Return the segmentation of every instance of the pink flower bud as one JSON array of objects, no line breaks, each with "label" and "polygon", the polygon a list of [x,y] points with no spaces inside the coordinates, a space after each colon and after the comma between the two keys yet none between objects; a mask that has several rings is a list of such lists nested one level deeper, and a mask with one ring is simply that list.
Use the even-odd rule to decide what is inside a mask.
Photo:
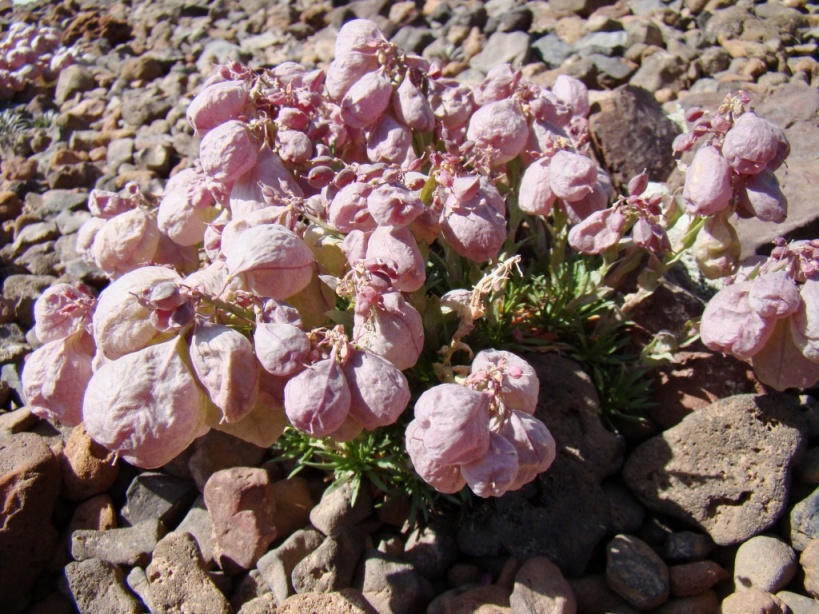
[{"label": "pink flower bud", "polygon": [[249,228],[227,243],[222,246],[228,271],[231,276],[241,276],[248,289],[260,296],[281,299],[287,299],[307,286],[314,272],[314,261],[312,253],[299,237],[282,226],[271,224],[264,224]]},{"label": "pink flower bud", "polygon": [[379,66],[378,59],[373,55],[355,51],[339,55],[328,65],[325,85],[330,99],[337,103],[341,102],[345,95],[356,82],[366,74],[377,70]]},{"label": "pink flower bud", "polygon": [[428,100],[413,83],[409,76],[405,77],[393,95],[393,108],[396,118],[407,127],[418,132],[429,132],[434,128],[435,120],[433,110]]},{"label": "pink flower bud", "polygon": [[644,170],[643,172],[633,177],[628,184],[628,191],[630,196],[638,196],[642,194],[648,186],[649,178],[647,172]]},{"label": "pink flower bud", "polygon": [[478,149],[489,148],[492,166],[502,165],[516,157],[523,149],[528,139],[529,129],[525,118],[518,104],[512,100],[506,99],[483,106],[472,115],[466,135],[469,140],[474,142]]},{"label": "pink flower bud", "polygon": [[89,382],[83,405],[83,418],[89,435],[96,441],[133,465],[145,469],[157,468],[169,462],[208,430],[205,421],[208,398],[199,387],[186,362],[187,349],[181,337],[128,354],[100,366]]},{"label": "pink flower bud", "polygon": [[391,278],[396,289],[406,292],[413,292],[423,286],[425,279],[424,259],[412,234],[406,227],[378,226],[369,238],[367,245],[366,258],[385,264],[390,268]]},{"label": "pink flower bud", "polygon": [[203,135],[227,121],[236,119],[244,113],[249,100],[249,92],[246,84],[241,81],[224,81],[206,86],[192,101],[187,110],[187,119],[197,134]]},{"label": "pink flower bud", "polygon": [[213,403],[221,412],[226,422],[237,422],[246,416],[254,407],[258,396],[259,379],[258,366],[251,342],[242,334],[224,325],[196,323],[191,341],[190,355],[195,374]]},{"label": "pink flower bud", "polygon": [[556,197],[550,185],[550,158],[540,158],[527,167],[521,179],[518,203],[519,208],[527,214],[546,216],[550,213]]},{"label": "pink flower bud", "polygon": [[715,147],[709,145],[699,149],[695,155],[691,165],[686,172],[683,196],[688,213],[698,215],[712,215],[726,208],[730,203],[733,192],[730,166],[724,158]]},{"label": "pink flower bud", "polygon": [[335,348],[329,358],[319,361],[289,380],[285,387],[284,398],[285,411],[292,425],[314,437],[321,437],[329,435],[341,427],[350,412],[351,394],[347,380],[337,359]]},{"label": "pink flower bud", "polygon": [[401,184],[389,184],[385,183],[377,187],[367,198],[367,207],[373,219],[378,225],[399,226],[406,226],[423,212],[424,207],[417,193],[409,190]]},{"label": "pink flower bud", "polygon": [[266,372],[279,377],[289,377],[303,370],[311,347],[307,334],[292,324],[272,322],[268,323],[258,322],[254,334],[254,345],[257,357],[262,367]]},{"label": "pink flower bud", "polygon": [[344,96],[341,103],[341,116],[345,124],[354,128],[364,128],[376,122],[386,110],[389,104],[392,93],[392,84],[387,76],[380,71],[365,74],[350,88]]},{"label": "pink flower bud", "polygon": [[497,497],[503,495],[515,482],[519,469],[517,453],[514,446],[505,438],[501,435],[493,432],[490,436],[490,443],[488,451],[480,457],[472,461],[461,465],[461,473],[467,484],[474,493],[481,497]]},{"label": "pink flower bud", "polygon": [[22,375],[23,395],[30,410],[40,418],[61,423],[67,426],[75,426],[82,421],[82,404],[87,385],[92,376],[92,361],[95,350],[94,339],[82,329],[69,335],[46,343],[29,355],[24,367]]},{"label": "pink flower bud", "polygon": [[242,121],[230,120],[209,131],[203,138],[200,145],[200,161],[202,168],[206,174],[217,181],[224,183],[230,183],[236,180],[256,166],[258,154],[257,148],[246,125]]},{"label": "pink flower bud", "polygon": [[101,353],[107,358],[113,360],[167,338],[159,333],[149,320],[150,310],[140,304],[139,297],[157,284],[166,281],[178,283],[182,281],[181,277],[171,269],[157,266],[146,266],[134,270],[122,276],[107,287],[100,295],[92,320],[95,340]]},{"label": "pink flower bud", "polygon": [[438,463],[451,465],[470,462],[478,459],[485,455],[489,448],[489,416],[488,412],[489,400],[488,396],[456,384],[447,383],[436,386],[425,391],[415,403],[415,417],[424,431],[423,446],[430,459]]},{"label": "pink flower bud", "polygon": [[418,420],[413,420],[408,425],[406,431],[406,447],[415,470],[421,478],[440,492],[446,494],[454,494],[461,490],[466,484],[462,476],[458,465],[440,463],[431,459],[424,446],[424,438],[425,432]]},{"label": "pink flower bud", "polygon": [[369,430],[395,423],[410,401],[410,392],[407,380],[401,371],[388,360],[367,351],[353,350],[343,368],[351,393],[350,415],[365,428]]},{"label": "pink flower bud", "polygon": [[44,343],[67,337],[79,331],[90,327],[91,319],[97,302],[90,294],[87,287],[82,284],[73,285],[65,283],[59,283],[47,288],[34,304],[35,328],[35,333],[38,339]]},{"label": "pink flower bud", "polygon": [[94,259],[99,268],[113,275],[121,275],[153,260],[159,246],[160,232],[154,216],[141,209],[133,209],[108,220],[96,233],[93,246]]}]

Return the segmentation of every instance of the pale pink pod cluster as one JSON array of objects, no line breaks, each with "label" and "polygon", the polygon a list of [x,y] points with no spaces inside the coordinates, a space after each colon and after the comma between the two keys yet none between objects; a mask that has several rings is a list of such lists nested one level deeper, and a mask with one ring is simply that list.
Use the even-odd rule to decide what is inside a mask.
[{"label": "pale pink pod cluster", "polygon": [[237,119],[244,113],[249,101],[249,91],[246,82],[238,81],[222,81],[209,84],[193,99],[187,110],[187,119],[197,134],[204,135],[211,130],[228,121]]},{"label": "pale pink pod cluster", "polygon": [[109,219],[99,228],[94,236],[92,251],[96,265],[101,269],[115,276],[121,275],[153,261],[160,244],[160,233],[154,213],[140,209],[132,209]]},{"label": "pale pink pod cluster", "polygon": [[364,128],[375,123],[387,109],[390,103],[393,89],[390,79],[380,71],[368,72],[355,82],[345,94],[341,102],[341,117],[346,124],[354,128]]},{"label": "pale pink pod cluster", "polygon": [[446,201],[441,217],[441,226],[443,236],[457,254],[479,263],[496,258],[506,238],[507,231],[504,202],[496,188],[486,182],[482,182],[471,197],[472,189],[459,197],[456,191],[452,192]]},{"label": "pale pink pod cluster", "polygon": [[259,151],[255,164],[233,183],[229,192],[229,206],[233,219],[240,219],[258,210],[273,205],[282,205],[288,199],[292,197],[300,197],[304,195],[302,189],[289,171],[280,157],[268,147],[264,146]]},{"label": "pale pink pod cluster", "polygon": [[476,355],[471,366],[471,374],[483,374],[495,373],[499,378],[499,388],[497,392],[500,401],[510,409],[517,410],[530,414],[534,414],[539,396],[539,380],[535,371],[528,362],[511,352],[495,350],[483,350]]},{"label": "pale pink pod cluster", "polygon": [[370,430],[395,423],[409,403],[410,397],[409,385],[402,371],[390,361],[368,351],[353,350],[343,368],[351,394],[349,416],[365,429]]},{"label": "pale pink pod cluster", "polygon": [[80,283],[72,284],[60,283],[52,286],[45,290],[35,302],[34,307],[35,326],[34,330],[37,337],[41,342],[45,343],[67,337],[81,330],[90,330],[91,319],[96,305],[96,300],[85,285]]},{"label": "pale pink pod cluster", "polygon": [[627,219],[618,211],[614,209],[605,209],[593,213],[584,220],[572,227],[569,233],[569,244],[577,251],[589,254],[599,254],[616,245],[624,234]]},{"label": "pale pink pod cluster", "polygon": [[726,208],[730,203],[733,192],[731,169],[726,160],[714,146],[705,146],[697,151],[691,165],[687,170],[683,196],[688,211],[698,215],[712,215]]},{"label": "pale pink pod cluster", "polygon": [[177,338],[139,350],[102,364],[95,372],[88,384],[83,403],[83,417],[88,433],[94,440],[135,466],[147,469],[160,467],[171,460],[207,431],[206,416],[208,398],[199,386],[188,364],[187,347],[181,338]]},{"label": "pale pink pod cluster", "polygon": [[351,401],[351,392],[337,355],[335,348],[328,357],[313,364],[287,382],[284,393],[285,410],[289,420],[294,427],[316,437],[328,436],[341,427],[349,413]]},{"label": "pale pink pod cluster", "polygon": [[402,371],[415,365],[423,348],[424,339],[423,322],[420,314],[399,292],[390,291],[382,294],[377,301],[372,304],[368,314],[355,313],[353,336],[356,345],[388,360]]},{"label": "pale pink pod cluster", "polygon": [[492,166],[497,166],[507,163],[521,153],[528,139],[529,128],[523,115],[516,102],[510,99],[505,99],[482,106],[473,114],[470,120],[466,135],[467,139],[474,142],[477,148],[488,150]]},{"label": "pale pink pod cluster", "polygon": [[214,180],[224,183],[230,183],[236,180],[255,166],[258,155],[258,150],[247,125],[239,120],[230,120],[210,130],[203,138],[200,145],[200,161],[203,171]]},{"label": "pale pink pod cluster", "polygon": [[256,355],[261,366],[267,373],[279,377],[290,377],[303,370],[308,360],[308,355],[311,349],[311,345],[306,333],[293,324],[285,322],[257,322],[253,342]]},{"label": "pale pink pod cluster", "polygon": [[158,229],[176,243],[185,246],[195,245],[203,241],[207,225],[216,217],[216,211],[213,207],[214,199],[205,176],[194,169],[186,169],[173,176],[168,183],[158,209],[157,220]]},{"label": "pale pink pod cluster", "polygon": [[424,261],[414,237],[407,227],[389,226],[378,226],[369,237],[366,248],[366,258],[374,260],[387,266],[393,286],[400,291],[413,292],[423,286],[425,279]]},{"label": "pale pink pod cluster", "polygon": [[17,22],[10,23],[0,42],[0,98],[7,100],[12,99],[16,93],[24,90],[28,84],[40,78],[50,81],[54,80],[60,70],[74,62],[77,51],[72,47],[68,49],[60,45],[61,37],[60,31],[53,27],[43,27]]}]

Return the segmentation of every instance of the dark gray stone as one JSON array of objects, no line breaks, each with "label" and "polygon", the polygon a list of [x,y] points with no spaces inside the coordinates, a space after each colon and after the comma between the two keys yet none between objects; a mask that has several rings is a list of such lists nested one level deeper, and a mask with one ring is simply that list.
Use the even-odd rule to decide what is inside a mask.
[{"label": "dark gray stone", "polygon": [[660,606],[668,599],[670,592],[670,581],[668,567],[647,544],[635,537],[626,535],[617,535],[607,546],[607,555],[606,578],[609,587],[637,608],[648,609]]},{"label": "dark gray stone", "polygon": [[126,588],[123,572],[117,566],[99,559],[90,559],[82,562],[71,562],[66,566],[64,571],[71,596],[80,614],[98,614],[103,612],[113,614],[138,614],[144,611],[139,601]]},{"label": "dark gray stone", "polygon": [[398,561],[375,550],[366,550],[355,574],[353,586],[360,590],[377,611],[395,614],[414,614],[423,610],[435,595],[431,585],[425,578],[416,572],[410,564]]},{"label": "dark gray stone", "polygon": [[549,33],[538,39],[531,45],[538,57],[551,68],[558,68],[573,52],[572,46],[567,43],[555,33]]},{"label": "dark gray stone", "polygon": [[137,476],[129,486],[126,494],[127,500],[122,512],[122,517],[132,525],[151,519],[161,520],[169,528],[174,528],[186,514],[191,504],[198,494],[194,483],[157,472],[146,472]]},{"label": "dark gray stone", "polygon": [[322,592],[331,592],[350,587],[357,563],[365,547],[365,533],[354,527],[345,527],[334,532],[325,538],[321,545],[298,562],[292,571],[291,578],[293,587],[297,593]]},{"label": "dark gray stone", "polygon": [[164,526],[158,519],[150,519],[138,523],[131,527],[112,529],[103,531],[91,530],[77,530],[71,536],[71,553],[74,559],[81,561],[93,558],[97,558],[110,563],[131,566],[144,566],[148,564],[152,553],[158,542],[167,532]]}]

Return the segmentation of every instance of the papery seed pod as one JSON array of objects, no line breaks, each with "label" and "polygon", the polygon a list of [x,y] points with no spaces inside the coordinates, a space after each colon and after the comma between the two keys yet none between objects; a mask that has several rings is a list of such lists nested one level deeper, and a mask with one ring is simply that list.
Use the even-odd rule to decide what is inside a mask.
[{"label": "papery seed pod", "polygon": [[157,468],[169,462],[209,429],[205,424],[207,397],[198,385],[186,362],[187,348],[181,337],[145,348],[101,365],[90,380],[83,402],[83,419],[90,437],[134,466],[146,469]]},{"label": "papery seed pod", "polygon": [[391,278],[396,289],[406,292],[414,292],[423,286],[425,279],[425,273],[424,260],[412,234],[406,227],[378,226],[369,237],[366,250],[366,258],[385,264],[391,269]]},{"label": "papery seed pod", "polygon": [[628,192],[630,196],[638,196],[644,193],[648,185],[649,178],[645,169],[643,172],[631,178],[628,184]]},{"label": "papery seed pod", "polygon": [[819,381],[819,363],[806,358],[793,335],[793,328],[787,319],[781,319],[776,321],[773,331],[765,346],[751,358],[751,364],[759,381],[779,391],[784,391],[790,388],[804,389],[814,387]]},{"label": "papery seed pod", "polygon": [[352,264],[360,260],[364,260],[367,256],[367,249],[370,233],[366,233],[359,230],[353,230],[347,234],[340,245],[340,247],[348,262]]},{"label": "papery seed pod", "polygon": [[397,292],[387,292],[382,295],[380,305],[372,307],[370,318],[356,313],[354,323],[354,340],[358,346],[386,359],[402,371],[415,365],[422,350],[424,341],[423,321],[418,311]]},{"label": "papery seed pod", "polygon": [[288,303],[271,298],[267,298],[262,304],[259,312],[257,312],[257,323],[269,323],[288,324],[299,328],[303,328],[303,324],[298,310]]},{"label": "papery seed pod", "polygon": [[521,210],[528,214],[545,216],[549,215],[556,198],[550,183],[550,158],[541,158],[528,166],[522,177],[519,192],[518,205]]},{"label": "papery seed pod", "polygon": [[379,28],[373,21],[365,19],[354,19],[345,23],[339,31],[336,38],[335,49],[335,58],[354,51],[363,52],[374,52],[373,43],[387,42],[383,34]]},{"label": "papery seed pod", "polygon": [[484,498],[501,496],[515,484],[519,468],[517,453],[514,446],[500,434],[492,432],[490,436],[490,446],[485,455],[471,462],[461,464],[461,473],[471,490],[477,495]]},{"label": "papery seed pod", "polygon": [[521,74],[519,70],[515,70],[509,63],[503,63],[495,66],[490,69],[485,79],[478,86],[474,91],[476,103],[482,106],[511,97],[520,82]]},{"label": "papery seed pod", "polygon": [[763,348],[773,333],[776,319],[763,317],[751,308],[749,301],[749,294],[754,282],[746,281],[727,285],[710,300],[703,313],[700,324],[700,333],[703,343],[710,349],[724,352],[744,360],[748,360]]},{"label": "papery seed pod", "polygon": [[253,168],[257,163],[258,151],[246,124],[237,120],[230,120],[210,130],[203,138],[200,145],[200,162],[204,172],[217,181],[224,183],[230,183],[238,179]]},{"label": "papery seed pod", "polygon": [[218,421],[221,416],[213,418],[209,423],[211,427],[263,448],[269,447],[279,439],[288,423],[283,404],[272,394],[260,388],[257,401],[252,411],[239,421],[231,423]]},{"label": "papery seed pod", "polygon": [[597,181],[597,164],[588,157],[572,152],[564,150],[560,150],[551,158],[549,178],[552,191],[557,197],[570,202],[577,201],[591,193]]},{"label": "papery seed pod", "polygon": [[528,125],[518,104],[511,99],[507,99],[485,105],[475,112],[470,120],[466,135],[469,140],[474,142],[477,148],[490,148],[492,165],[497,166],[507,163],[516,157],[523,149],[528,139],[529,133]]},{"label": "papery seed pod", "polygon": [[195,374],[213,403],[221,412],[226,422],[237,422],[246,416],[256,404],[259,387],[259,370],[251,342],[242,334],[224,325],[205,323],[196,323],[191,341],[190,354]]},{"label": "papery seed pod", "polygon": [[197,134],[204,135],[209,131],[230,120],[236,119],[243,114],[249,99],[249,92],[246,84],[241,81],[224,81],[211,84],[204,88],[191,102],[187,110],[187,119]]},{"label": "papery seed pod", "polygon": [[296,165],[303,164],[313,157],[313,145],[307,135],[300,131],[294,130],[282,130],[277,133],[276,138],[279,154],[285,162]]},{"label": "papery seed pod", "polygon": [[401,371],[388,360],[367,351],[353,350],[343,368],[351,393],[350,415],[366,429],[370,430],[395,423],[410,401],[410,393],[408,381]]},{"label": "papery seed pod", "polygon": [[211,262],[217,261],[221,253],[221,239],[223,231],[231,219],[231,215],[229,210],[225,209],[210,223],[207,225],[203,239],[203,245],[205,254]]},{"label": "papery seed pod", "polygon": [[39,341],[45,343],[63,338],[90,327],[91,319],[97,301],[91,296],[87,287],[82,284],[73,285],[65,283],[58,283],[45,290],[35,302],[33,311],[35,319],[34,331]]},{"label": "papery seed pod", "polygon": [[416,419],[424,430],[423,445],[430,459],[438,463],[447,464],[459,464],[474,461],[485,455],[489,447],[489,396],[456,384],[445,383],[426,390],[417,400],[414,409]]},{"label": "papery seed pod", "polygon": [[92,215],[98,218],[109,219],[135,208],[135,204],[133,200],[122,196],[118,193],[99,189],[94,189],[89,192],[88,199],[88,208]]},{"label": "papery seed pod", "polygon": [[303,191],[291,174],[278,155],[265,145],[259,152],[256,164],[236,181],[230,191],[229,204],[233,219],[240,219],[257,210],[265,208],[273,204],[282,204],[292,197],[303,198]]},{"label": "papery seed pod", "polygon": [[797,311],[793,314],[791,331],[794,341],[804,356],[809,360],[819,363],[819,281],[812,279],[807,279],[800,289],[801,302]]},{"label": "papery seed pod", "polygon": [[788,206],[787,199],[781,189],[778,181],[772,170],[765,168],[760,172],[744,179],[743,186],[739,191],[740,205],[762,221],[780,223],[786,219]]},{"label": "papery seed pod", "polygon": [[333,227],[343,233],[348,233],[353,230],[369,231],[375,229],[377,223],[373,220],[367,205],[368,196],[372,189],[367,183],[355,182],[344,186],[333,198],[328,209],[328,220]]},{"label": "papery seed pod", "polygon": [[412,146],[412,134],[410,130],[396,121],[392,116],[384,114],[368,134],[366,148],[369,159],[374,161],[400,165],[403,168],[409,168],[417,159]]},{"label": "papery seed pod", "polygon": [[420,132],[428,132],[434,129],[435,123],[435,117],[431,106],[428,100],[413,83],[409,76],[405,77],[393,95],[393,110],[399,122],[411,129]]},{"label": "papery seed pod", "polygon": [[452,79],[437,79],[430,82],[430,95],[429,99],[432,106],[434,115],[447,129],[454,130],[465,125],[473,114],[477,106],[470,86]]},{"label": "papery seed pod", "polygon": [[592,185],[592,191],[576,201],[563,201],[561,204],[565,206],[565,211],[571,223],[576,224],[585,219],[595,212],[603,210],[607,207],[611,190],[611,180],[607,173],[602,169],[598,167],[596,180]]},{"label": "papery seed pod", "polygon": [[536,98],[529,101],[530,112],[533,114],[536,121],[531,123],[533,130],[537,124],[547,129],[554,130],[564,127],[571,121],[572,116],[572,112],[571,108],[559,99],[550,91],[542,87],[539,94]]},{"label": "papery seed pod", "polygon": [[572,248],[582,253],[593,254],[599,254],[616,245],[622,237],[625,227],[626,219],[620,212],[613,209],[606,209],[593,213],[584,220],[572,227],[569,233],[569,242]]},{"label": "papery seed pod", "polygon": [[424,206],[417,193],[409,190],[401,184],[390,184],[386,183],[377,187],[367,198],[367,207],[374,221],[379,225],[396,226],[407,226],[424,211]]},{"label": "papery seed pod", "polygon": [[[779,151],[781,140],[785,136],[779,128],[770,122],[756,115],[751,110],[740,116],[735,122],[733,126],[725,135],[722,147],[722,155],[730,166],[738,173],[745,175],[750,175],[760,173],[776,158]],[[786,144],[788,139],[783,139]]]},{"label": "papery seed pod", "polygon": [[96,232],[92,251],[96,265],[104,271],[116,276],[121,275],[153,260],[159,246],[160,232],[154,216],[141,209],[133,209],[110,219]]},{"label": "papery seed pod", "polygon": [[296,374],[304,369],[311,346],[306,333],[292,324],[271,322],[270,323],[258,322],[254,334],[254,344],[256,355],[262,367],[266,372],[279,377],[289,377]]},{"label": "papery seed pod", "polygon": [[158,283],[169,281],[178,283],[183,280],[176,272],[169,268],[154,266],[146,266],[127,273],[112,283],[100,294],[92,320],[94,335],[98,348],[105,357],[112,360],[168,338],[160,334],[149,321],[150,310],[141,305],[138,297]]},{"label": "papery seed pod", "polygon": [[303,239],[313,253],[321,275],[329,275],[340,278],[347,272],[347,259],[341,248],[341,242],[336,233],[325,227],[315,224],[311,224],[304,230]]},{"label": "papery seed pod", "polygon": [[735,271],[738,263],[741,251],[741,245],[735,230],[731,224],[725,219],[726,215],[719,215],[708,218],[700,231],[692,248],[692,253],[702,274],[710,279],[717,279],[729,275]]},{"label": "papery seed pod", "polygon": [[652,223],[644,218],[639,218],[632,227],[631,234],[634,244],[658,254],[668,253],[671,249],[669,238],[664,228],[658,224]]},{"label": "papery seed pod", "polygon": [[92,361],[95,350],[93,338],[83,330],[79,330],[67,336],[47,342],[29,355],[23,369],[22,376],[23,397],[31,412],[42,419],[58,422],[67,426],[75,426],[83,421],[82,412],[83,399],[87,385],[92,376]]},{"label": "papery seed pod", "polygon": [[299,237],[282,226],[270,224],[265,224],[252,227],[239,234],[237,238],[222,246],[228,271],[231,276],[241,276],[248,289],[260,296],[281,299],[287,299],[307,286],[313,273],[314,260],[312,253]]},{"label": "papery seed pod", "polygon": [[499,397],[508,408],[518,410],[531,414],[535,412],[539,398],[539,380],[537,374],[528,362],[516,355],[506,351],[488,349],[480,352],[475,356],[471,366],[471,373],[475,373],[489,369],[498,369],[503,373]]},{"label": "papery seed pod", "polygon": [[351,441],[357,437],[363,432],[364,428],[361,424],[350,415],[348,413],[348,416],[339,428],[327,436],[340,443]]},{"label": "papery seed pod", "polygon": [[458,492],[467,484],[461,475],[459,465],[445,464],[436,462],[429,457],[423,443],[425,432],[418,420],[413,420],[408,425],[405,432],[406,447],[414,469],[423,480],[432,486],[439,492],[446,494],[453,494]]},{"label": "papery seed pod", "polygon": [[347,92],[357,81],[367,73],[376,71],[379,66],[378,59],[372,54],[353,51],[336,56],[327,69],[327,76],[325,82],[325,86],[330,99],[339,104]]},{"label": "papery seed pod", "polygon": [[748,305],[759,315],[766,318],[784,318],[794,313],[801,307],[802,301],[798,287],[792,278],[783,270],[764,274],[754,279],[748,294]]},{"label": "papery seed pod", "polygon": [[388,77],[380,71],[365,74],[350,88],[343,98],[340,106],[341,112],[341,117],[345,124],[354,128],[365,128],[375,123],[383,114],[389,105],[390,98],[392,94],[392,85]]},{"label": "papery seed pod", "polygon": [[456,210],[446,207],[442,216],[442,230],[443,236],[457,254],[476,262],[480,263],[496,258],[506,239],[507,230],[505,217],[492,206],[479,193],[476,197]]},{"label": "papery seed pod", "polygon": [[590,105],[588,93],[588,89],[579,79],[566,75],[561,74],[557,78],[551,89],[554,95],[562,102],[571,108],[573,117],[587,117],[590,110]]},{"label": "papery seed pod", "polygon": [[306,129],[310,123],[310,119],[308,115],[299,109],[292,107],[282,107],[279,111],[276,120],[277,124],[283,129],[298,130],[302,131]]},{"label": "papery seed pod", "polygon": [[729,206],[733,192],[730,166],[715,147],[708,145],[699,149],[686,173],[683,195],[687,211],[692,214],[699,215],[713,215]]},{"label": "papery seed pod", "polygon": [[176,181],[169,185],[159,205],[157,216],[158,229],[176,243],[184,246],[195,245],[203,241],[207,224],[215,218],[216,210],[210,206],[214,203],[213,195],[206,187],[202,177],[192,169],[182,171],[175,176]]},{"label": "papery seed pod", "polygon": [[517,453],[519,467],[515,482],[510,486],[509,490],[515,490],[532,480],[536,475],[545,471],[549,468],[556,458],[556,443],[549,430],[540,420],[529,414],[512,410],[500,430],[500,434],[514,446]]},{"label": "papery seed pod", "polygon": [[285,387],[284,398],[285,411],[292,425],[314,437],[323,437],[329,435],[341,427],[348,415],[351,402],[351,394],[346,378],[338,361],[335,348],[328,358],[315,363],[288,381]]},{"label": "papery seed pod", "polygon": [[286,218],[287,208],[280,206],[267,206],[262,208],[251,211],[240,217],[233,219],[226,224],[222,230],[221,235],[221,244],[226,245],[235,242],[242,233],[251,228],[261,225],[273,225],[286,227],[283,222]]}]

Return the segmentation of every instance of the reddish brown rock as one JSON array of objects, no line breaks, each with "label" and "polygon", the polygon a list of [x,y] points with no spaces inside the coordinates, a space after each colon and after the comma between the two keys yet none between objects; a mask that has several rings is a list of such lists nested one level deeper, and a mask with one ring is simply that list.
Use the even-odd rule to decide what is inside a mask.
[{"label": "reddish brown rock", "polygon": [[336,592],[324,593],[309,593],[294,595],[286,599],[276,610],[276,614],[311,614],[319,612],[338,614],[376,614],[376,610],[370,605],[360,592],[354,589],[348,588]]},{"label": "reddish brown rock", "polygon": [[463,586],[446,592],[439,596],[430,603],[426,614],[512,614],[513,610],[510,606],[510,592],[506,589],[495,584],[487,585]]},{"label": "reddish brown rock", "polygon": [[315,505],[306,480],[298,475],[291,478],[277,481],[272,484],[273,495],[275,500],[275,508],[274,525],[277,530],[279,539],[287,537],[296,531],[303,528],[309,524],[309,513]]},{"label": "reddish brown rock", "polygon": [[277,535],[273,520],[275,512],[275,500],[268,474],[264,469],[237,467],[218,471],[211,476],[204,488],[205,503],[213,524],[214,558],[225,572],[234,575],[253,567]]},{"label": "reddish brown rock", "polygon": [[567,614],[577,612],[577,604],[574,593],[558,567],[545,557],[534,557],[525,561],[516,575],[514,586],[509,602],[513,612],[558,612]]},{"label": "reddish brown rock", "polygon": [[69,525],[67,533],[70,534],[78,530],[87,530],[106,531],[117,527],[117,513],[112,498],[107,494],[101,494],[79,504],[75,510]]},{"label": "reddish brown rock", "polygon": [[74,427],[61,457],[61,464],[63,479],[63,496],[72,501],[81,501],[104,492],[114,483],[119,472],[116,455],[91,439],[86,430],[84,422]]},{"label": "reddish brown rock", "polygon": [[670,567],[669,571],[672,596],[681,597],[694,596],[705,592],[717,584],[730,577],[730,573],[714,561],[704,560]]},{"label": "reddish brown rock", "polygon": [[22,211],[22,203],[16,193],[9,191],[0,192],[0,220],[11,220],[18,216]]},{"label": "reddish brown rock", "polygon": [[113,45],[127,41],[131,36],[131,26],[126,22],[95,11],[83,11],[73,18],[63,33],[62,40],[63,45],[70,46],[81,38],[88,40],[97,40],[103,38]]},{"label": "reddish brown rock", "polygon": [[15,158],[2,161],[2,178],[14,181],[29,181],[35,178],[37,174],[37,162],[35,159]]}]

